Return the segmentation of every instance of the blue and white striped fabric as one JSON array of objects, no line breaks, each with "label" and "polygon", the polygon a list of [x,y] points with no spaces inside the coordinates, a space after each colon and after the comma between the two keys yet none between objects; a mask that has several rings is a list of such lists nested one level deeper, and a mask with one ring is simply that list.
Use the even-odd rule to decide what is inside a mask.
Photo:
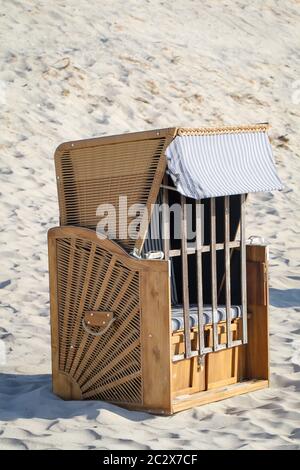
[{"label": "blue and white striped fabric", "polygon": [[[175,331],[182,330],[184,327],[183,309],[182,305],[177,305],[172,306],[171,319],[172,329],[173,333]],[[190,328],[196,327],[198,324],[198,310],[196,305],[191,305],[189,311]],[[212,309],[211,305],[203,305],[203,319],[205,325],[212,323]],[[214,318],[215,322],[226,321],[226,306],[218,306]],[[231,318],[234,319],[242,317],[240,306],[231,306]]]},{"label": "blue and white striped fabric", "polygon": [[167,148],[166,153],[169,172],[178,191],[184,195],[196,199],[201,199],[222,196],[263,191],[269,191],[282,189],[282,185],[276,171],[275,164],[269,139],[265,132],[242,132],[236,133],[195,136],[177,136]]}]

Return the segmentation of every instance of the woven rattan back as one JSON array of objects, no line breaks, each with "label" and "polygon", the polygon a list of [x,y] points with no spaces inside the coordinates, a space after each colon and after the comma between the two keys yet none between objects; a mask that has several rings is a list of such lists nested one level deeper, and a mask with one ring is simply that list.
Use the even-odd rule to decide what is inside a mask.
[{"label": "woven rattan back", "polygon": [[150,217],[151,204],[155,202],[164,173],[166,165],[164,151],[172,139],[175,133],[175,128],[156,131],[144,132],[72,142],[63,144],[57,149],[55,157],[61,225],[71,225],[95,229],[100,218],[96,213],[98,207],[103,204],[112,204],[116,210],[117,231],[115,239],[129,252],[134,248],[140,249],[146,234],[145,229],[136,240],[128,236],[120,237],[134,216],[124,218],[124,209],[119,211],[119,196],[127,196],[127,208],[134,204],[142,204],[146,206]]}]

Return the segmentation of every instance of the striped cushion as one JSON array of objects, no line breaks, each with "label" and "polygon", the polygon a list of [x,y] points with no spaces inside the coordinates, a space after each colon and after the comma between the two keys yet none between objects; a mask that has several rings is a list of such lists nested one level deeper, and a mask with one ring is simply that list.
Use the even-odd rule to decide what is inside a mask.
[{"label": "striped cushion", "polygon": [[[172,316],[171,320],[172,324],[172,332],[180,330],[184,328],[183,309],[182,305],[173,305],[172,308]],[[190,327],[192,328],[198,326],[198,320],[197,305],[190,305]],[[211,305],[204,305],[203,318],[204,316],[204,324],[212,324],[212,310]],[[226,320],[226,306],[218,306],[216,313],[215,320],[218,322]],[[241,307],[239,306],[231,306],[231,315],[232,319],[240,318],[242,316]]]},{"label": "striped cushion", "polygon": [[194,136],[177,136],[167,148],[166,153],[169,172],[177,189],[181,194],[195,199],[199,199],[263,191],[270,191],[283,188],[277,174],[269,140],[266,132],[245,132],[240,133]]}]

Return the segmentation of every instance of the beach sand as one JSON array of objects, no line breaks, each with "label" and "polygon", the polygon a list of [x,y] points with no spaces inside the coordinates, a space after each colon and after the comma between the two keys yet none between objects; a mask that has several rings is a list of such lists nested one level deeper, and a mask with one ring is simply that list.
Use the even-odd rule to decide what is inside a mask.
[{"label": "beach sand", "polygon": [[[0,4],[0,215],[0,267],[0,445],[1,449],[298,449],[300,445],[300,196],[300,161],[299,120],[300,113],[299,2],[267,0],[262,2],[204,0],[152,1],[120,1],[56,0],[45,2],[11,0]],[[64,402],[51,393],[51,378],[47,241],[47,229],[58,224],[58,210],[53,155],[55,148],[61,141],[163,127],[246,124],[267,121],[272,125],[270,134],[279,173],[284,185],[283,192],[251,195],[248,206],[248,235],[262,235],[270,245],[270,326],[271,388],[180,413],[171,417],[157,417],[143,413],[131,412],[100,402]]]}]

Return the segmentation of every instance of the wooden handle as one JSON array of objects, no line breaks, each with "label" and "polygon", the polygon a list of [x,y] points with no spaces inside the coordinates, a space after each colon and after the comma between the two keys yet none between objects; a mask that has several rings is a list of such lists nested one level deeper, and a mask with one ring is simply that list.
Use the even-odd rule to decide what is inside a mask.
[{"label": "wooden handle", "polygon": [[104,329],[107,325],[112,319],[114,315],[113,312],[107,311],[94,311],[90,310],[92,311],[86,311],[84,314],[84,319],[86,324],[92,327],[93,326],[99,327]]},{"label": "wooden handle", "polygon": [[[103,334],[111,325],[115,320],[114,313],[107,311],[86,311],[82,320],[82,325],[85,331],[90,334],[95,336],[99,336]],[[92,327],[97,327],[99,328],[98,332],[95,332],[90,329]]]}]

